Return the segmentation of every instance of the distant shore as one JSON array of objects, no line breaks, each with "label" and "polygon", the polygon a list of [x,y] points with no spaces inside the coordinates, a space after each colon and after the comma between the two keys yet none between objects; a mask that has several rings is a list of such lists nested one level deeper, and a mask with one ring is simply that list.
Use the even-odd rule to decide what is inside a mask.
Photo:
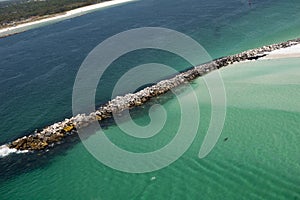
[{"label": "distant shore", "polygon": [[0,29],[0,38],[5,37],[12,35],[29,30],[33,28],[37,27],[46,23],[52,23],[64,20],[70,18],[82,15],[96,10],[99,9],[116,5],[133,1],[136,1],[134,0],[113,0],[109,1],[103,2],[97,4],[81,7],[76,9],[61,13],[59,13],[47,16],[42,16],[34,18],[24,21],[24,23],[20,22],[20,24]]}]

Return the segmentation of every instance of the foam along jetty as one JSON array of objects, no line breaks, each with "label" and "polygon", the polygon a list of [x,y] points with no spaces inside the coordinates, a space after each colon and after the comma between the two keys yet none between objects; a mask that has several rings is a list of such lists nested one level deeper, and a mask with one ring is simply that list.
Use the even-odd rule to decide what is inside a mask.
[{"label": "foam along jetty", "polygon": [[22,153],[26,153],[29,151],[27,150],[23,150],[23,151],[12,148],[10,148],[6,145],[2,145],[1,147],[0,145],[0,158],[3,157],[4,157],[12,153],[18,153],[16,154]]},{"label": "foam along jetty", "polygon": [[[22,23],[18,25],[11,27],[0,29],[0,38],[3,37],[9,36],[14,34],[26,31],[35,27],[42,26],[40,25],[61,21],[70,18],[82,15],[99,9],[116,5],[133,1],[137,1],[135,0],[110,0],[112,1],[107,1],[92,5],[82,7],[62,13],[55,14],[43,19],[38,19],[40,20],[33,21]],[[45,17],[44,15],[40,18]]]},{"label": "foam along jetty", "polygon": [[118,96],[90,114],[80,114],[69,119],[54,124],[34,133],[34,134],[20,138],[6,145],[6,151],[10,151],[7,148],[14,149],[10,152],[29,150],[41,150],[52,146],[62,140],[69,135],[76,134],[78,133],[77,129],[85,127],[94,122],[103,120],[111,117],[113,113],[118,113],[131,108],[139,106],[143,104],[152,98],[161,95],[182,84],[191,81],[212,71],[229,65],[238,62],[250,60],[257,60],[276,50],[291,47],[300,44],[300,38],[298,39],[292,40],[285,42],[262,47],[260,48],[249,50],[238,54],[217,59],[205,64],[200,65],[182,73],[181,73],[170,79],[161,81],[154,85],[143,89],[135,93],[130,93],[123,96]]}]

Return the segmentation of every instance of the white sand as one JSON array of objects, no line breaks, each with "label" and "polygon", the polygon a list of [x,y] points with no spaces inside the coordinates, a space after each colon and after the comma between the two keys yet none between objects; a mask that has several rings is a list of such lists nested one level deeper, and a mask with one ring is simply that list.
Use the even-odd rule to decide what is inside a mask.
[{"label": "white sand", "polygon": [[[257,60],[271,60],[276,59],[293,58],[300,58],[300,44],[296,44],[296,45],[285,48],[280,49],[272,51],[273,52],[265,52],[266,56],[263,57],[258,59]],[[229,66],[234,66],[241,63],[256,62],[256,60],[251,60],[243,60],[245,61],[235,62]]]},{"label": "white sand", "polygon": [[103,8],[111,6],[128,2],[134,1],[136,0],[111,0],[113,1],[109,1],[96,4],[83,7],[68,11],[64,13],[51,17],[39,20],[21,24],[17,25],[17,26],[0,29],[0,36],[4,36],[20,32],[25,31],[43,24],[47,22],[49,23],[54,22],[60,21],[65,19],[77,16],[91,12],[101,8]]},{"label": "white sand", "polygon": [[277,59],[284,58],[291,58],[300,57],[300,44],[298,44],[293,46],[285,48],[284,48],[270,52],[267,53],[267,56],[260,58],[259,60]]}]

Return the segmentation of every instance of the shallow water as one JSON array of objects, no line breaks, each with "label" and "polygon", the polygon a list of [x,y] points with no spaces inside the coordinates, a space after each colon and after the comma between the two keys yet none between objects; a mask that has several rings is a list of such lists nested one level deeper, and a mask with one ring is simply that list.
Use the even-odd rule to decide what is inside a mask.
[{"label": "shallow water", "polygon": [[[201,116],[200,126],[197,137],[190,149],[178,160],[168,167],[155,172],[144,174],[129,174],[116,171],[103,165],[90,155],[80,142],[62,154],[52,157],[48,164],[17,176],[4,182],[1,187],[1,193],[4,198],[21,198],[25,196],[29,199],[34,198],[65,199],[74,198],[109,199],[113,198],[138,199],[160,198],[189,199],[204,198],[212,199],[216,198],[235,199],[268,199],[272,198],[289,199],[299,199],[299,178],[300,166],[298,160],[300,134],[298,128],[300,117],[300,112],[296,110],[289,110],[292,105],[299,108],[299,93],[294,90],[299,88],[299,80],[291,78],[290,73],[295,72],[300,59],[290,59],[278,61],[263,61],[239,64],[222,70],[228,101],[226,122],[220,139],[212,152],[204,159],[199,159],[197,155],[206,130],[210,114],[210,110],[208,102],[209,96],[202,78],[196,80],[194,86],[200,100]],[[169,142],[176,129],[173,122],[178,120],[178,106],[175,98],[163,104],[169,115],[167,123],[162,132],[150,140],[142,141],[125,136],[121,130],[114,125],[105,130],[106,135],[116,144],[126,150],[142,152],[158,149]],[[296,92],[294,98],[285,99],[285,92],[275,91],[267,85],[273,85],[280,89]],[[145,115],[137,118],[137,123],[144,124],[149,121],[149,117]],[[255,69],[261,69],[267,73],[263,75],[254,73]],[[278,82],[276,76],[277,72],[283,72],[281,76],[282,83]],[[269,98],[274,100],[266,106],[265,100]],[[92,140],[97,136],[92,136],[87,140]],[[45,186],[52,184],[51,189]],[[272,107],[276,104],[282,107]],[[150,179],[156,177],[155,181]]]},{"label": "shallow water", "polygon": [[[77,137],[73,137],[48,152],[33,154],[11,155],[0,160],[1,177],[0,194],[1,199],[149,199],[157,198],[170,199],[300,199],[299,135],[299,109],[299,58],[277,60],[242,63],[220,70],[225,84],[227,99],[227,114],[224,129],[220,139],[211,153],[204,159],[199,159],[198,154],[209,123],[211,106],[208,92],[202,78],[197,79],[192,85],[196,90],[199,100],[201,119],[197,136],[189,150],[176,162],[161,170],[144,174],[130,174],[116,171],[98,162],[84,147]],[[299,27],[300,23],[299,4],[295,1],[254,1],[251,9],[246,1],[191,1],[187,3],[183,1],[163,1],[145,0],[107,9],[39,28],[20,34],[0,39],[0,105],[1,115],[0,138],[1,144],[71,115],[71,102],[72,88],[76,73],[81,63],[90,50],[106,38],[126,29],[147,26],[160,26],[175,29],[192,37],[203,45],[213,58],[268,44],[295,38],[300,36]],[[122,148],[135,152],[152,151],[162,147],[172,139],[177,129],[180,114],[177,100],[168,94],[163,104],[168,114],[168,121],[161,133],[146,141],[128,137],[116,126],[112,125],[105,128],[106,135]],[[155,62],[167,64],[178,70],[184,70],[189,64],[182,59],[164,52],[150,50],[127,55],[114,63],[96,97],[98,104],[109,100],[114,83],[125,70],[142,63]],[[135,121],[140,124],[149,123],[148,109],[137,109]],[[86,140],[93,140],[94,135]]]}]

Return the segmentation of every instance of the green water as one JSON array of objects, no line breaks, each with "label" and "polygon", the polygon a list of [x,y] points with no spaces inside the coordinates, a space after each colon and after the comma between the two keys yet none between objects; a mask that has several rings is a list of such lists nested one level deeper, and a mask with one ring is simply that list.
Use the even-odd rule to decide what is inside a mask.
[{"label": "green water", "polygon": [[[197,157],[207,130],[211,115],[210,97],[202,78],[195,80],[192,84],[199,99],[200,113],[200,123],[196,138],[186,153],[175,162],[161,170],[143,174],[132,174],[116,171],[102,164],[89,153],[77,137],[66,139],[65,143],[56,146],[48,152],[39,152],[35,154],[12,154],[0,159],[0,199],[159,199],[300,199],[300,167],[299,156],[300,88],[299,69],[300,58],[242,63],[222,69],[221,73],[224,80],[227,98],[227,113],[224,128],[217,144],[211,153],[202,160]],[[133,28],[158,26],[173,29],[188,35],[200,43],[213,58],[228,55],[264,45],[300,37],[300,3],[296,0],[274,0],[254,1],[250,8],[247,0],[192,0],[188,1],[154,0],[141,0],[66,20],[9,37],[0,39],[0,141],[0,145],[33,132],[35,128],[41,128],[72,115],[72,89],[78,68],[89,52],[98,44],[110,36]],[[105,127],[105,133],[109,139],[122,148],[134,152],[148,152],[161,148],[172,140],[178,128],[180,113],[178,101],[168,94],[159,99],[169,99],[163,103],[168,115],[165,127],[155,137],[145,140],[128,137],[115,125]],[[160,63],[168,65],[177,70],[183,70],[190,65],[182,59],[161,51],[147,51],[144,53],[124,56],[108,71],[101,88],[95,99],[97,103],[103,103],[110,99],[113,86],[123,73],[134,66],[147,63]],[[149,123],[148,108],[134,110],[135,120],[138,124],[145,125]],[[85,141],[93,141],[97,136],[93,135]],[[195,121],[189,120],[187,125],[193,125]]]},{"label": "green water", "polygon": [[[227,99],[227,114],[224,129],[220,139],[211,153],[205,159],[199,159],[197,155],[205,133],[210,116],[209,96],[202,78],[197,79],[193,85],[200,101],[201,117],[200,127],[196,139],[188,151],[177,161],[164,169],[154,172],[143,174],[131,174],[119,172],[103,165],[90,155],[81,143],[68,150],[64,155],[56,156],[46,167],[22,174],[8,181],[1,185],[1,193],[2,199],[140,199],[300,199],[300,178],[299,150],[300,132],[299,128],[300,116],[300,81],[297,76],[300,72],[299,64],[300,58],[288,59],[254,62],[237,64],[220,70],[225,84]],[[105,132],[115,143],[119,143],[122,148],[133,149],[141,149],[135,140],[124,140],[120,131],[116,126],[111,126]],[[158,136],[148,143],[143,143],[143,149],[152,150],[168,142],[176,126],[167,123],[164,134]],[[164,104],[171,120],[177,121],[179,111],[176,99],[172,99]],[[141,124],[148,122],[149,118],[146,114],[136,120]],[[92,136],[87,140],[91,140],[96,136]],[[150,179],[155,176],[155,180]]]}]

